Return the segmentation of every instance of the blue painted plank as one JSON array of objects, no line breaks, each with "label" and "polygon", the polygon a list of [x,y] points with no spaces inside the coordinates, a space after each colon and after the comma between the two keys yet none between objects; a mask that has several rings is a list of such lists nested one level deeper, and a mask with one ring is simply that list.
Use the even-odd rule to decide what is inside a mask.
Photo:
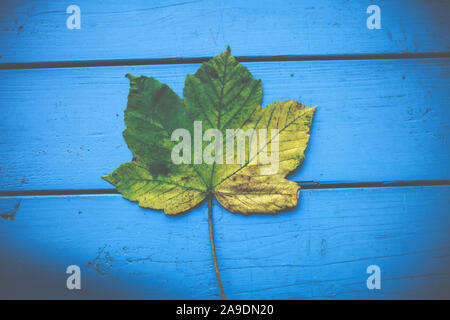
[{"label": "blue painted plank", "polygon": [[[448,268],[450,261],[449,207],[450,186],[412,187],[311,190],[302,191],[300,204],[295,211],[273,216],[246,216],[230,214],[215,203],[213,210],[217,254],[226,293],[230,299],[295,299],[312,298],[327,299],[450,298],[450,276]],[[217,299],[219,294],[210,251],[206,205],[180,217],[169,217],[160,212],[143,209],[117,195],[91,196],[72,196],[0,198],[0,208],[12,209],[20,199],[20,205],[13,221],[0,218],[0,298],[29,297],[99,298],[103,297]],[[73,264],[80,265],[82,272],[82,289],[79,293],[65,289],[66,267]],[[366,267],[377,264],[381,269],[381,290],[368,290],[366,286]]]},{"label": "blue painted plank", "polygon": [[[283,1],[260,0],[232,1],[117,1],[102,2],[85,0],[75,1],[81,10],[81,30],[70,30],[65,26],[68,15],[65,10],[71,3],[47,0],[31,1],[5,0],[0,5],[0,62],[28,62],[113,59],[131,59],[214,56],[230,45],[236,56],[309,55],[362,54],[372,53],[445,52],[450,48],[450,17],[449,2],[444,0],[350,1],[341,0]],[[377,4],[381,9],[381,30],[369,30],[365,24],[369,14],[365,13],[370,4]]]},{"label": "blue painted plank", "polygon": [[[304,165],[291,179],[298,181],[343,182],[365,182],[369,181],[450,179],[450,147],[448,138],[450,117],[450,103],[448,87],[449,59],[406,60],[245,63],[255,77],[263,80],[263,106],[278,100],[296,99],[310,106],[318,105]],[[171,87],[181,96],[186,73],[194,73],[199,65],[162,65],[154,66],[26,70],[0,70],[0,108],[5,116],[0,121],[0,190],[111,188],[100,177],[113,171],[116,167],[132,158],[121,134],[124,129],[123,117],[129,86],[128,81],[124,76],[127,72],[154,76]]]}]

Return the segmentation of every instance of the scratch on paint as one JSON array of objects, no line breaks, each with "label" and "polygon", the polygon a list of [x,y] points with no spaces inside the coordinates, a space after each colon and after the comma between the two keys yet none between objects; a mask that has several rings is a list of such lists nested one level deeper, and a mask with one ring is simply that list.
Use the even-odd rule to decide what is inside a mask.
[{"label": "scratch on paint", "polygon": [[210,33],[212,38],[215,45],[217,45],[216,40],[216,39],[213,32],[211,28],[209,28]]},{"label": "scratch on paint", "polygon": [[6,220],[13,221],[15,220],[15,216],[17,213],[21,203],[21,200],[19,200],[14,206],[12,210],[0,213],[0,217]]},{"label": "scratch on paint", "polygon": [[114,258],[112,258],[109,252],[105,250],[107,246],[106,244],[105,246],[99,249],[97,257],[87,263],[87,267],[89,267],[93,268],[96,272],[102,276],[106,276],[111,277],[113,276],[111,275],[113,266]]}]

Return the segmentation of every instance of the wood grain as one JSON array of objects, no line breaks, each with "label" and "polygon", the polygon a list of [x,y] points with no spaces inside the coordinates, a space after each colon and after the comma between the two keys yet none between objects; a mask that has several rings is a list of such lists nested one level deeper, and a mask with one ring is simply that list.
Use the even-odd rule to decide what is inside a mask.
[{"label": "wood grain", "polygon": [[[449,298],[450,273],[449,212],[450,186],[417,187],[313,190],[302,191],[300,204],[296,210],[275,216],[244,216],[230,214],[215,203],[213,211],[217,255],[227,297],[231,299],[256,299],[351,298],[355,299],[422,298]],[[2,298],[19,297],[97,298],[102,297],[212,299],[219,298],[209,244],[206,204],[181,217],[169,217],[160,212],[143,209],[117,195],[18,197],[0,198],[0,210],[11,210],[21,201],[14,220],[0,219],[0,294]],[[73,263],[82,268],[82,289],[79,293],[65,290],[65,268]],[[366,268],[373,264],[380,266],[382,273],[382,290],[368,290],[366,286]]]},{"label": "wood grain", "polygon": [[[448,133],[450,128],[449,58],[398,60],[391,57],[448,57],[450,50],[450,3],[445,0],[350,1],[340,0],[291,1],[247,0],[188,1],[76,1],[82,12],[82,30],[66,29],[66,7],[70,4],[47,0],[5,0],[0,2],[0,68],[24,68],[20,70],[0,70],[0,191],[66,190],[98,192],[113,187],[100,178],[132,157],[121,135],[128,90],[127,73],[152,76],[167,84],[181,96],[186,74],[195,72],[199,64],[137,66],[139,60],[181,62],[170,58],[194,59],[214,56],[230,45],[233,55],[254,59],[321,59],[325,61],[267,62],[244,63],[255,76],[263,81],[263,106],[278,100],[296,99],[309,106],[318,105],[304,166],[289,179],[304,182],[340,184],[340,188],[302,190],[299,206],[293,211],[273,216],[245,216],[231,214],[215,202],[213,210],[217,256],[228,299],[450,299],[450,215],[450,186],[368,187],[372,182],[425,180],[445,184],[450,178]],[[85,298],[220,299],[210,250],[206,204],[181,217],[167,217],[161,212],[143,209],[115,194],[33,196],[0,196],[0,298]],[[82,291],[66,290],[66,267],[75,263],[82,268]],[[375,264],[382,270],[382,290],[366,289],[366,267]],[[366,7],[371,4],[380,5],[382,30],[368,30]],[[129,64],[121,67],[58,68],[80,63],[84,65]],[[58,69],[27,69],[13,63],[31,63],[34,68],[50,65]],[[367,187],[346,189],[342,183],[359,183]],[[375,55],[386,60],[361,60],[361,55]],[[326,59],[357,59],[344,61]]]},{"label": "wood grain", "polygon": [[32,1],[26,0],[5,0],[0,5],[0,63],[93,60],[168,58],[180,57],[184,58],[214,56],[230,45],[235,56],[316,55],[413,53],[449,52],[450,37],[447,31],[450,27],[449,3],[445,0],[422,1],[418,0],[376,1],[381,10],[381,30],[369,30],[366,26],[366,21],[369,16],[365,11],[372,2],[338,0],[290,1],[251,0],[243,1],[192,1],[170,0],[162,2],[156,1],[115,1],[103,2],[84,0],[75,1],[81,10],[81,30],[69,30],[66,26],[66,9],[69,4],[47,0]]},{"label": "wood grain", "polygon": [[[450,179],[450,148],[448,140],[450,112],[448,83],[449,58],[440,59],[394,60],[245,63],[255,77],[263,80],[263,106],[278,100],[296,99],[309,106],[318,105],[311,132],[311,137],[303,167],[291,178],[296,181],[349,182]],[[0,190],[92,189],[113,187],[99,177],[113,171],[116,167],[133,158],[120,133],[124,130],[123,111],[126,105],[129,84],[124,75],[128,72],[137,75],[153,76],[171,87],[181,96],[186,74],[195,72],[199,65],[162,65],[156,66],[23,70],[0,70],[0,106],[5,116],[0,121]]]}]

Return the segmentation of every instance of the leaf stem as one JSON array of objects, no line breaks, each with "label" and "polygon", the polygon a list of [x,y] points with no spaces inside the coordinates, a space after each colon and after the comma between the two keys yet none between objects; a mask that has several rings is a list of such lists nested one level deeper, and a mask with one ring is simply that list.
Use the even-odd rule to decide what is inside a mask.
[{"label": "leaf stem", "polygon": [[211,248],[214,264],[216,275],[220,289],[221,293],[221,299],[226,300],[225,294],[222,283],[218,266],[217,258],[215,249],[214,236],[213,229],[212,210],[213,198],[212,194],[210,194],[208,200],[208,216],[209,232],[210,236]]}]

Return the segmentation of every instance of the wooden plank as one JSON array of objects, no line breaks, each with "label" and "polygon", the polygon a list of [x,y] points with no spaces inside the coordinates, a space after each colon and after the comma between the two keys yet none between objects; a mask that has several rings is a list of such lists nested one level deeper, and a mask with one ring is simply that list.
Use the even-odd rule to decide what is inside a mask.
[{"label": "wooden plank", "polygon": [[[230,214],[216,204],[213,209],[216,248],[225,289],[230,299],[360,298],[364,299],[417,298],[450,298],[450,276],[448,268],[450,261],[449,208],[450,186],[432,186],[428,187],[407,187],[323,190],[304,190],[301,194],[301,202],[295,211],[273,216],[244,216]],[[220,298],[210,251],[206,204],[181,217],[169,217],[160,212],[143,209],[117,195],[67,196],[8,198],[0,198],[0,209],[11,210],[21,201],[14,220],[0,219],[0,297],[56,297],[73,298],[82,297],[97,298],[101,297],[209,299]],[[66,267],[73,264],[80,265],[82,272],[82,289],[79,293],[65,290]],[[381,269],[381,290],[368,290],[366,286],[366,267],[377,264]]]},{"label": "wooden plank", "polygon": [[[450,112],[448,84],[449,59],[291,62],[245,63],[251,72],[263,82],[263,106],[278,100],[296,99],[310,106],[318,105],[303,168],[291,178],[296,181],[365,182],[369,181],[450,179],[450,148],[448,140]],[[101,177],[133,158],[120,133],[124,130],[123,111],[126,105],[129,84],[124,75],[128,72],[153,76],[166,83],[181,95],[186,74],[195,72],[199,65],[161,65],[155,66],[25,70],[0,70],[0,105],[5,116],[0,121],[0,190],[29,190],[111,188]]]},{"label": "wooden plank", "polygon": [[65,8],[71,3],[61,3],[49,0],[2,1],[0,13],[0,62],[26,62],[123,59],[147,59],[180,57],[184,58],[214,56],[230,45],[236,56],[315,55],[414,53],[449,52],[450,37],[447,31],[450,27],[449,1],[441,0],[426,1],[420,0],[375,1],[381,9],[381,30],[369,30],[365,24],[369,15],[366,11],[371,2],[337,0],[291,1],[250,0],[246,1],[184,1],[168,0],[163,3],[155,1],[102,2],[83,0],[76,1],[81,10],[81,30],[70,30],[65,26],[68,15]]}]

